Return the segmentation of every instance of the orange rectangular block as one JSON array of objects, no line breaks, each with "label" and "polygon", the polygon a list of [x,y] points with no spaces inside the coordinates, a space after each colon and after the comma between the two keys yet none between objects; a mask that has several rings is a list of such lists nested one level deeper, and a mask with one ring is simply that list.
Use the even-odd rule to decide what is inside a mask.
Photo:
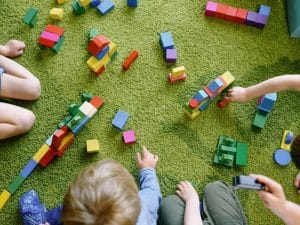
[{"label": "orange rectangular block", "polygon": [[63,139],[61,142],[61,144],[57,150],[56,153],[57,156],[62,157],[62,156],[66,150],[72,143],[75,139],[75,137],[73,133],[71,132],[69,132]]},{"label": "orange rectangular block", "polygon": [[239,8],[238,7],[236,15],[234,19],[234,22],[242,24],[244,24],[248,14],[248,10]]},{"label": "orange rectangular block", "polygon": [[38,40],[38,44],[44,46],[51,48],[53,48],[56,43],[56,42],[50,40],[40,37]]},{"label": "orange rectangular block", "polygon": [[225,20],[229,21],[234,22],[235,17],[238,9],[234,7],[228,6],[227,9],[226,14],[224,18],[224,20]]},{"label": "orange rectangular block", "polygon": [[133,50],[127,58],[123,63],[122,66],[123,70],[126,70],[124,71],[128,70],[131,65],[137,58],[139,54],[137,50]]},{"label": "orange rectangular block", "polygon": [[215,17],[222,19],[224,19],[225,16],[227,11],[228,6],[224,4],[218,3],[217,7],[217,11],[216,12]]},{"label": "orange rectangular block", "polygon": [[98,96],[94,96],[90,101],[89,103],[93,105],[96,109],[98,109],[102,106],[104,102],[103,99],[102,99]]},{"label": "orange rectangular block", "polygon": [[58,35],[61,36],[64,34],[64,29],[60,27],[49,24],[48,24],[45,29],[45,31],[53,33]]}]

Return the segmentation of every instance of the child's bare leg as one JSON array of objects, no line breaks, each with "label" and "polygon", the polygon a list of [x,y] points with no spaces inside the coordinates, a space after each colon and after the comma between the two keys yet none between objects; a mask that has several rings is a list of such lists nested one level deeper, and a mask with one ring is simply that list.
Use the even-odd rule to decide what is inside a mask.
[{"label": "child's bare leg", "polygon": [[30,130],[33,125],[35,121],[35,117],[33,113],[30,111],[26,109],[20,107],[5,103],[0,103],[0,140],[22,134]]},{"label": "child's bare leg", "polygon": [[0,55],[0,65],[5,71],[2,76],[1,79],[0,96],[2,97],[19,99],[26,100],[35,100],[40,96],[41,88],[39,80],[30,72],[25,68],[19,64],[14,61],[10,59]]}]

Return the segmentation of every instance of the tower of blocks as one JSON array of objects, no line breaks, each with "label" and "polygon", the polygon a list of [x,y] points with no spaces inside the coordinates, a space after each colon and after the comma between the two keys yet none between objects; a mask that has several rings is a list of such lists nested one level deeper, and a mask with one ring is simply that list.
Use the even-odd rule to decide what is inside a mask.
[{"label": "tower of blocks", "polygon": [[240,8],[233,7],[228,5],[211,1],[208,1],[206,5],[205,14],[207,16],[214,17],[228,21],[234,22],[236,23],[249,25],[258,28],[263,29],[267,23],[269,15],[270,15],[271,9],[270,7],[265,5],[261,5],[258,12],[255,12]]},{"label": "tower of blocks", "polygon": [[32,27],[36,25],[37,21],[37,18],[38,10],[34,8],[30,8],[27,12],[25,16],[23,18],[23,22]]},{"label": "tower of blocks", "polygon": [[138,5],[138,0],[127,0],[127,3],[128,7],[137,7]]},{"label": "tower of blocks", "polygon": [[173,68],[171,73],[169,73],[168,78],[169,82],[171,83],[175,83],[177,81],[182,80],[186,80],[187,77],[186,70],[184,66],[180,66],[180,67]]},{"label": "tower of blocks", "polygon": [[138,58],[139,54],[140,53],[136,50],[133,50],[126,59],[123,63],[122,65],[122,69],[126,71],[130,68],[131,64]]},{"label": "tower of blocks", "polygon": [[0,196],[0,209],[2,209],[5,204],[8,200],[12,194],[14,194],[21,185],[30,175],[37,166],[40,165],[45,168],[49,166],[49,165],[55,158],[59,157],[61,158],[67,149],[72,143],[75,139],[75,137],[78,133],[90,120],[97,112],[99,108],[103,105],[103,100],[98,96],[94,96],[90,93],[83,93],[81,97],[82,101],[82,104],[73,104],[68,108],[69,115],[58,124],[57,128],[54,132],[45,142],[34,156],[20,172],[13,182],[9,184],[7,190],[4,190]]},{"label": "tower of blocks", "polygon": [[87,64],[90,69],[98,76],[105,70],[109,62],[114,60],[117,55],[117,45],[113,42],[108,39],[105,35],[96,35],[90,42],[88,47],[88,51],[92,56],[88,59]]},{"label": "tower of blocks", "polygon": [[43,31],[40,36],[38,40],[38,44],[40,48],[51,48],[53,52],[58,53],[65,38],[64,35],[64,29],[60,27],[54,25],[48,24]]},{"label": "tower of blocks", "polygon": [[190,100],[186,106],[187,112],[187,113],[191,119],[193,119],[199,115],[201,111],[205,110],[213,99],[218,95],[221,93],[231,85],[232,85],[235,80],[235,77],[228,71],[226,71],[226,72],[218,77],[202,89],[199,90]]},{"label": "tower of blocks", "polygon": [[289,29],[289,33],[291,37],[300,37],[300,1],[298,0],[287,0],[286,2],[287,6],[288,22]]},{"label": "tower of blocks", "polygon": [[246,166],[248,162],[248,145],[244,143],[235,140],[229,137],[221,136],[220,136],[218,141],[217,148],[216,152],[214,156],[214,163],[232,167],[235,165],[238,166]]},{"label": "tower of blocks", "polygon": [[115,6],[112,0],[102,0],[104,1],[96,0],[73,0],[72,3],[72,8],[75,14],[75,15],[79,16],[85,13],[89,5],[93,8],[97,8],[100,14],[103,15],[104,15],[110,12]]},{"label": "tower of blocks", "polygon": [[160,43],[161,47],[164,52],[165,57],[165,61],[168,63],[176,63],[177,59],[177,51],[176,51],[172,35],[170,32],[164,32],[160,33]]},{"label": "tower of blocks", "polygon": [[277,98],[277,93],[269,93],[259,98],[258,106],[257,106],[256,110],[256,114],[251,125],[257,128],[261,129],[264,127],[267,120],[269,114],[273,108]]}]

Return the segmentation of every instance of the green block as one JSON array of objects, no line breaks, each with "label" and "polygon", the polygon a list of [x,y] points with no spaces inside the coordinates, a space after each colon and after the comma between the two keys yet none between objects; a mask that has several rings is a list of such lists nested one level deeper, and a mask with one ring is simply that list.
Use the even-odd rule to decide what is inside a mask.
[{"label": "green block", "polygon": [[65,38],[64,36],[61,36],[58,42],[55,44],[53,48],[52,47],[53,52],[58,53],[58,52],[60,49],[63,42]]},{"label": "green block", "polygon": [[97,29],[95,28],[91,28],[89,36],[89,39],[92,40],[95,36],[99,35],[99,33]]},{"label": "green block", "polygon": [[23,18],[23,22],[29,25],[31,25],[33,19],[37,16],[38,10],[34,8],[30,8],[27,12],[25,16]]},{"label": "green block", "polygon": [[291,37],[300,37],[300,1],[298,0],[287,0],[287,8],[288,18],[289,32]]},{"label": "green block", "polygon": [[247,144],[238,142],[237,145],[236,162],[234,163],[238,166],[246,166],[248,162],[248,146]]},{"label": "green block", "polygon": [[92,93],[88,92],[83,92],[81,95],[81,101],[83,102],[87,101],[88,103],[94,96]]},{"label": "green block", "polygon": [[86,12],[85,8],[80,5],[78,1],[74,0],[72,3],[72,7],[75,14],[78,16],[79,16]]},{"label": "green block", "polygon": [[236,141],[233,139],[229,137],[224,137],[222,144],[226,146],[236,147]]},{"label": "green block", "polygon": [[86,118],[86,115],[84,114],[80,111],[78,111],[78,113],[67,123],[67,127],[72,131]]},{"label": "green block", "polygon": [[113,52],[113,54],[110,58],[112,62],[116,57],[118,54],[117,50],[114,54]]},{"label": "green block", "polygon": [[70,114],[70,115],[75,116],[79,111],[80,105],[79,105],[75,103],[74,103],[69,106],[68,111]]},{"label": "green block", "polygon": [[25,178],[20,175],[19,174],[11,184],[10,182],[10,185],[8,187],[8,192],[12,194],[14,194],[16,191],[21,185],[25,180],[27,178]]},{"label": "green block", "polygon": [[58,125],[57,128],[59,129],[67,124],[73,117],[72,115],[70,115],[66,116]]},{"label": "green block", "polygon": [[223,145],[222,144],[219,150],[219,154],[220,152],[219,156],[221,154],[226,154],[235,155],[236,153],[236,147],[232,147]]},{"label": "green block", "polygon": [[255,117],[252,123],[252,126],[254,126],[258,128],[263,128],[267,120],[268,114],[266,114],[258,110],[256,113]]},{"label": "green block", "polygon": [[37,23],[37,17],[35,17],[31,20],[30,25],[32,27],[34,27]]},{"label": "green block", "polygon": [[234,158],[232,155],[223,154],[222,156],[216,155],[214,157],[214,163],[218,164],[232,167],[233,166]]}]

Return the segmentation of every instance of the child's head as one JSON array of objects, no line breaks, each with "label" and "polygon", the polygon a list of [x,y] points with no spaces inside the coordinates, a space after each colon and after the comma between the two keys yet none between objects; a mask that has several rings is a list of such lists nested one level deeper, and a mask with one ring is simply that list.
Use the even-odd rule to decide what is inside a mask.
[{"label": "child's head", "polygon": [[291,155],[294,162],[297,168],[300,169],[300,134],[298,134],[294,139],[291,146]]},{"label": "child's head", "polygon": [[140,211],[140,202],[138,194],[138,189],[132,176],[124,167],[115,161],[111,160],[103,160],[89,166],[79,173],[76,178],[72,183],[64,199],[62,217],[62,222],[66,225],[132,225],[136,224]]}]

